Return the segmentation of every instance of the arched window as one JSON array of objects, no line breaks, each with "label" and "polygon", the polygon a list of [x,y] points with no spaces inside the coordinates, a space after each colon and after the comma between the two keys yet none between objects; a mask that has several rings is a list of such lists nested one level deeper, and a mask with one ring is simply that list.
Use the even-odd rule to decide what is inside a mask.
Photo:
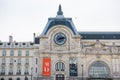
[{"label": "arched window", "polygon": [[2,65],[5,65],[6,64],[6,60],[4,59],[2,59]]},{"label": "arched window", "polygon": [[9,75],[13,75],[13,67],[10,67],[9,70]]},{"label": "arched window", "polygon": [[10,51],[10,56],[14,56],[14,51]]},{"label": "arched window", "polygon": [[2,52],[2,56],[6,56],[6,51],[5,50]]},{"label": "arched window", "polygon": [[29,51],[26,51],[26,56],[29,56]]},{"label": "arched window", "polygon": [[12,78],[9,78],[9,80],[12,80]]},{"label": "arched window", "polygon": [[2,67],[1,74],[1,75],[5,75],[5,67]]},{"label": "arched window", "polygon": [[38,61],[36,57],[36,65]]},{"label": "arched window", "polygon": [[1,80],[4,80],[4,78],[1,78]]},{"label": "arched window", "polygon": [[64,80],[64,75],[62,74],[57,74],[56,76],[56,80]]},{"label": "arched window", "polygon": [[65,70],[65,66],[63,62],[57,62],[55,66],[56,71],[64,71]]},{"label": "arched window", "polygon": [[13,65],[14,60],[12,59],[10,59],[10,65]]},{"label": "arched window", "polygon": [[104,62],[98,61],[96,62],[95,62],[90,66],[89,71],[89,76],[92,78],[105,78],[109,77],[110,71],[109,73],[109,68]]},{"label": "arched window", "polygon": [[21,59],[18,59],[18,65],[21,65]]},{"label": "arched window", "polygon": [[17,80],[20,80],[20,78],[17,78]]},{"label": "arched window", "polygon": [[29,74],[28,69],[28,67],[25,67],[25,74]]},{"label": "arched window", "polygon": [[17,69],[17,73],[18,75],[21,74],[21,70],[19,66]]},{"label": "arched window", "polygon": [[21,51],[18,51],[18,56],[21,56]]},{"label": "arched window", "polygon": [[25,61],[27,66],[29,63],[29,59],[25,59],[27,60]]}]

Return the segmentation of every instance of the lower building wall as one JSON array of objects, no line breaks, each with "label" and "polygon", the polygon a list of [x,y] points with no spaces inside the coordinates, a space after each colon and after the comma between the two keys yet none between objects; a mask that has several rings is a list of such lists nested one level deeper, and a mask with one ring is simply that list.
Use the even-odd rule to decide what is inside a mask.
[{"label": "lower building wall", "polygon": [[[23,76],[18,76],[20,75],[16,76],[11,76],[5,75],[7,76],[3,75],[0,75],[0,80],[2,79],[7,80],[12,80],[10,79],[15,80],[17,80],[17,78],[20,78],[20,80],[25,80],[25,75]],[[31,80],[31,76],[27,76],[28,80]]]}]

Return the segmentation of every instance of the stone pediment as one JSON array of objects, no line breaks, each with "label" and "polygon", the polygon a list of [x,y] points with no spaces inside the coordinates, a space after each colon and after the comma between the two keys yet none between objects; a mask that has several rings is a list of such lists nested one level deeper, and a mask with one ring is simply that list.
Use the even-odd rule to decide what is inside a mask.
[{"label": "stone pediment", "polygon": [[109,42],[109,44],[103,43],[99,41],[94,42],[96,43],[88,44],[89,45],[83,44],[83,49],[82,50],[84,54],[119,54],[120,52],[120,46],[119,45],[115,45],[115,43],[110,44]]}]

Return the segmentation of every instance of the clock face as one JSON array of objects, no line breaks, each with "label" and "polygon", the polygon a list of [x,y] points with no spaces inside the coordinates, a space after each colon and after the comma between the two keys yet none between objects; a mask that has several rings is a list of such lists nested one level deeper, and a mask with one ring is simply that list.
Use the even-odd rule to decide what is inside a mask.
[{"label": "clock face", "polygon": [[66,37],[65,34],[61,33],[57,33],[54,37],[54,39],[55,43],[59,45],[63,45],[66,41]]}]

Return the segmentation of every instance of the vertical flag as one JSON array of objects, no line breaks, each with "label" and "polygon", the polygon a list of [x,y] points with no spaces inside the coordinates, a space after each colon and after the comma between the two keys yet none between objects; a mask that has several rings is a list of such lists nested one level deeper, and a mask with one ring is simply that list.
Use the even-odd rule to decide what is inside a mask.
[{"label": "vertical flag", "polygon": [[49,58],[43,58],[43,68],[42,75],[45,76],[50,76],[51,74],[50,75],[51,71],[51,59]]}]

